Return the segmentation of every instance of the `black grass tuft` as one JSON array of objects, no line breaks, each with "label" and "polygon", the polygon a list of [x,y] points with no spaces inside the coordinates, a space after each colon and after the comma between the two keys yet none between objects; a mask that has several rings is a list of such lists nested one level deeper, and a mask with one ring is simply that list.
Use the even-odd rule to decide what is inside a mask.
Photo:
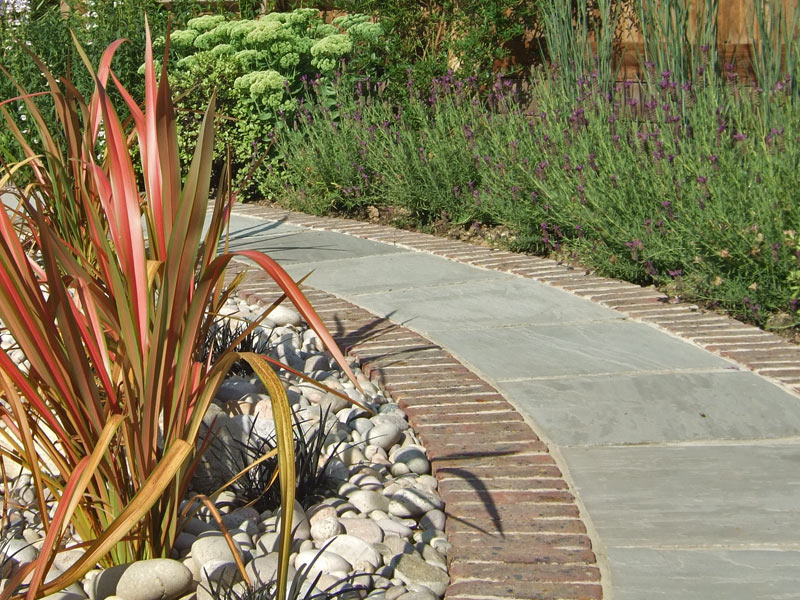
[{"label": "black grass tuft", "polygon": [[[296,499],[305,507],[318,503],[336,490],[335,484],[327,475],[327,467],[331,459],[336,456],[344,442],[340,442],[329,458],[320,466],[320,462],[326,437],[330,433],[330,429],[325,430],[324,425],[330,412],[326,410],[321,416],[320,425],[306,435],[296,411],[293,410],[295,447]],[[260,512],[277,509],[280,505],[280,483],[275,477],[278,466],[277,456],[258,464],[231,485],[231,489],[242,502],[249,503]],[[265,438],[258,435],[252,427],[245,442],[237,441],[233,447],[225,447],[225,462],[232,465],[231,477],[276,447],[277,443],[274,435]],[[274,477],[275,483],[269,486]]]},{"label": "black grass tuft", "polygon": [[[233,321],[227,317],[216,320],[210,328],[197,353],[198,362],[205,362],[211,356],[213,362],[243,333],[250,324],[246,322],[241,322],[236,327],[231,326]],[[256,329],[243,338],[233,349],[239,352],[251,352],[259,354],[270,354],[272,348],[271,337],[265,340]],[[236,376],[247,377],[253,374],[252,367],[245,361],[237,361],[231,368],[226,376]]]}]

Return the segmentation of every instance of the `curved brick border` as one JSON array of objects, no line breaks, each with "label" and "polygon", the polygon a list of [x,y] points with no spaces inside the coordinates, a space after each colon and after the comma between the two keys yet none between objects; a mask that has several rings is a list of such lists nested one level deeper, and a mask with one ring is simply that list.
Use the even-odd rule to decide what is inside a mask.
[{"label": "curved brick border", "polygon": [[235,208],[237,214],[261,217],[317,229],[348,234],[370,240],[385,242],[429,253],[477,267],[505,272],[555,286],[620,312],[633,319],[650,324],[702,347],[772,380],[791,392],[800,395],[800,347],[778,336],[712,311],[708,311],[688,303],[674,302],[651,286],[645,287],[598,276],[552,260],[483,247],[464,242],[439,238],[431,235],[399,230],[389,227],[340,218],[316,217],[260,205],[240,205]]},{"label": "curved brick border", "polygon": [[[603,596],[599,567],[576,502],[547,447],[523,420],[519,413],[496,391],[442,349],[416,333],[378,317],[331,294],[305,286],[306,295],[341,347],[360,363],[366,376],[381,383],[402,407],[425,446],[446,507],[446,532],[453,547],[448,557],[451,582],[445,594],[445,600],[527,599],[556,600],[600,600]],[[250,271],[238,291],[248,301],[272,302],[282,292],[264,273]]]}]

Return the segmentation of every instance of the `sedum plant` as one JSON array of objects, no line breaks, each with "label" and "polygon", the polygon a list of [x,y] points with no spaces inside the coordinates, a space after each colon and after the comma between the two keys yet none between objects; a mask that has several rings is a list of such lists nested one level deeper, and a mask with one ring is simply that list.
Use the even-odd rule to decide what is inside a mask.
[{"label": "sedum plant", "polygon": [[[326,25],[318,9],[302,8],[289,12],[268,13],[257,19],[233,20],[217,15],[206,15],[188,20],[186,28],[171,32],[172,58],[176,66],[171,75],[171,83],[180,96],[178,104],[178,128],[184,135],[180,148],[182,161],[188,163],[192,150],[190,142],[199,127],[201,110],[216,89],[220,118],[220,133],[215,148],[217,158],[224,156],[228,145],[232,148],[232,176],[237,185],[247,179],[242,195],[247,199],[264,194],[266,180],[273,176],[274,167],[264,160],[271,152],[273,135],[301,109],[305,91],[304,80],[329,90],[345,63],[352,73],[377,75],[385,56],[386,37],[380,24],[369,22],[365,15],[357,15]],[[222,161],[217,160],[214,167],[218,169]]]},{"label": "sedum plant", "polygon": [[[16,189],[20,211],[0,210],[0,319],[15,341],[25,361],[13,361],[6,350],[0,351],[0,454],[30,472],[45,534],[39,559],[23,568],[8,582],[0,598],[7,600],[26,581],[29,600],[62,590],[92,568],[169,555],[180,526],[179,506],[186,493],[198,456],[197,439],[204,414],[231,364],[244,358],[272,396],[283,510],[293,510],[295,481],[291,414],[283,387],[274,369],[259,354],[234,352],[234,344],[202,360],[202,346],[232,288],[223,288],[226,267],[235,255],[249,259],[275,280],[351,378],[353,374],[324,326],[293,280],[270,257],[255,251],[228,252],[219,246],[234,199],[222,177],[206,232],[214,135],[214,97],[203,116],[188,172],[181,178],[175,117],[164,65],[158,83],[148,30],[145,54],[145,98],[142,110],[109,68],[120,40],[106,49],[96,73],[77,42],[76,46],[97,85],[87,100],[67,80],[57,81],[42,62],[33,58],[48,82],[49,91],[34,95],[18,84],[19,96],[0,105],[0,112],[25,153],[17,163],[4,165],[0,187],[10,186],[24,170],[29,186]],[[54,581],[44,582],[56,554],[77,545],[85,550],[84,556]],[[282,598],[288,564],[291,520],[283,520],[278,590]],[[35,124],[38,141],[24,135],[12,115],[15,103],[22,103]],[[111,81],[132,115],[132,130],[123,126],[108,96]],[[56,108],[58,131],[49,130],[37,104],[36,95],[47,95]],[[57,502],[49,513],[48,496]]]}]

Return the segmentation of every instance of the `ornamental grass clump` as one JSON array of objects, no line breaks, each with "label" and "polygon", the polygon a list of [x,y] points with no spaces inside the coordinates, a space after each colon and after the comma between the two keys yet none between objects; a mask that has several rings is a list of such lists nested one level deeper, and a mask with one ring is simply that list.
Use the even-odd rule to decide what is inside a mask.
[{"label": "ornamental grass clump", "polygon": [[[45,536],[38,559],[24,567],[5,585],[2,600],[24,592],[29,600],[65,589],[92,568],[169,555],[181,525],[180,508],[198,458],[197,441],[203,417],[229,367],[241,359],[247,361],[270,393],[276,427],[276,449],[283,510],[293,510],[295,481],[291,414],[284,388],[271,364],[258,355],[226,348],[203,361],[197,358],[232,289],[223,287],[226,266],[236,256],[248,259],[274,279],[352,379],[352,374],[339,349],[295,283],[270,257],[255,251],[228,252],[220,245],[234,197],[226,192],[228,177],[221,178],[206,232],[214,132],[214,98],[203,116],[188,173],[181,177],[175,121],[165,65],[157,82],[148,29],[145,57],[145,98],[142,110],[109,68],[120,41],[107,48],[96,72],[76,42],[97,87],[87,100],[66,80],[57,81],[42,62],[33,58],[48,83],[48,91],[34,94],[18,85],[19,97],[0,103],[3,119],[24,152],[17,162],[3,165],[0,187],[12,186],[23,171],[29,186],[12,188],[21,205],[19,211],[0,210],[0,319],[24,360],[13,360],[8,350],[0,351],[0,420],[0,455],[30,473]],[[61,575],[45,584],[45,577],[57,553],[79,546],[86,553]],[[291,517],[282,524],[278,596],[283,597],[288,567]],[[15,104],[23,104],[35,124],[39,145],[23,134],[13,116]],[[131,129],[122,125],[107,92],[111,81],[133,117]],[[46,100],[54,104],[59,130],[49,129],[37,103]]]},{"label": "ornamental grass clump", "polygon": [[[218,456],[214,456],[220,465],[229,465],[237,472],[225,473],[232,481],[239,471],[243,474],[232,482],[229,488],[240,499],[260,512],[279,509],[281,500],[280,486],[270,485],[277,479],[278,463],[276,455],[277,440],[274,432],[264,437],[257,432],[258,427],[254,425],[243,440],[235,440],[233,446],[220,448]],[[346,447],[343,442],[337,443],[330,454],[325,456],[326,443],[334,428],[326,424],[330,413],[326,409],[319,424],[302,421],[293,410],[295,445],[296,500],[304,507],[308,507],[324,499],[326,494],[336,493],[336,481],[328,477],[328,466]],[[267,460],[258,460],[266,455],[271,455]],[[215,453],[213,448],[208,452]]]}]

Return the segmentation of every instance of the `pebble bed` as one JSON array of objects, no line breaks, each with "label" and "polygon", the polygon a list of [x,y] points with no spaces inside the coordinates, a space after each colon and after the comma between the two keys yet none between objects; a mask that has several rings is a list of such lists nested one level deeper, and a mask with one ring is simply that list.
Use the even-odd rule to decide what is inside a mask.
[{"label": "pebble bed", "polygon": [[[255,332],[274,357],[366,407],[369,412],[282,369],[279,374],[306,440],[324,434],[320,461],[330,492],[306,508],[295,503],[290,578],[296,579],[299,598],[368,598],[386,600],[435,600],[442,597],[449,582],[444,508],[425,451],[402,410],[364,376],[357,364],[351,364],[363,395],[331,361],[314,332],[303,325],[296,310],[280,305]],[[49,597],[59,600],[210,600],[214,598],[273,598],[281,510],[256,510],[230,489],[213,499],[257,594],[249,594],[236,567],[234,556],[216,522],[202,509],[188,522],[176,541],[173,558],[148,560],[89,572],[82,582]],[[192,484],[195,493],[212,491],[242,467],[229,449],[251,443],[253,439],[268,438],[274,433],[270,398],[256,377],[232,376],[224,382],[204,419],[207,436],[213,427],[215,438],[200,464]],[[35,559],[43,536],[38,513],[30,509],[34,496],[29,474],[20,471],[13,462],[5,460],[9,477],[9,523],[0,543],[0,589],[20,566]],[[259,315],[263,308],[234,298],[224,307],[232,325]],[[83,552],[77,549],[60,552],[47,579],[53,578],[68,568]],[[14,343],[3,336],[4,349]]]}]

